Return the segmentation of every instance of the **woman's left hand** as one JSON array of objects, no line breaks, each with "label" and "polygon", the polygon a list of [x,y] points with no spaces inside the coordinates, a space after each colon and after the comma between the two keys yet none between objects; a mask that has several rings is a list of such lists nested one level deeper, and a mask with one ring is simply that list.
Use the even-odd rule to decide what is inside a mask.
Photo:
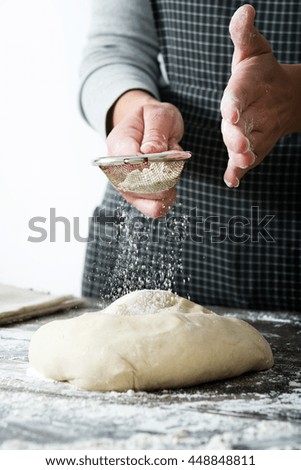
[{"label": "woman's left hand", "polygon": [[258,31],[254,25],[255,9],[250,5],[244,5],[237,10],[230,21],[230,32],[234,47],[232,66],[232,74],[223,95],[221,103],[222,123],[222,131],[224,142],[228,150],[229,158],[224,180],[229,187],[237,187],[242,177],[251,169],[260,164],[282,136],[301,130],[301,64],[291,65],[278,63],[267,40]]}]

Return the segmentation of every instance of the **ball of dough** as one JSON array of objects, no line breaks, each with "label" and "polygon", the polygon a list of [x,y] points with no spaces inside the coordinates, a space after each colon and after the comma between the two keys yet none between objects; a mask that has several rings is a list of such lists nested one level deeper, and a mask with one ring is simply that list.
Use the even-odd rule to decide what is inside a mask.
[{"label": "ball of dough", "polygon": [[273,364],[273,357],[269,344],[257,330],[242,320],[220,316],[205,308],[168,291],[152,290],[142,290],[125,295],[100,312],[91,312],[75,318],[50,322],[42,327],[34,334],[30,344],[29,357],[30,365],[46,377],[59,381],[67,381],[82,389],[97,391],[153,390],[167,388],[187,387],[206,382],[237,376],[248,371],[257,371],[270,368]]}]

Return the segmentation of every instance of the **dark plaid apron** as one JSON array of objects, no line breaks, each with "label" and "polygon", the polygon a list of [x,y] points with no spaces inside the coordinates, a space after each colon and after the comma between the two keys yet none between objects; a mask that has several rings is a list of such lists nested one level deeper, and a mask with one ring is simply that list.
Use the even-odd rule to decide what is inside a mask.
[{"label": "dark plaid apron", "polygon": [[[220,101],[229,77],[233,47],[228,30],[230,19],[235,10],[245,2],[234,1],[164,0],[151,0],[159,41],[170,84],[161,90],[162,100],[174,103],[182,112],[185,124],[185,134],[182,147],[193,152],[193,158],[186,166],[178,186],[177,202],[173,210],[163,219],[154,221],[144,216],[124,202],[112,187],[108,186],[102,205],[96,209],[90,228],[90,239],[87,248],[82,295],[113,300],[129,291],[146,288],[170,289],[201,304],[251,308],[301,310],[301,134],[293,134],[282,139],[261,165],[247,174],[238,189],[231,190],[224,185],[223,178],[228,156],[220,132]],[[257,11],[256,26],[269,40],[279,61],[285,63],[301,63],[301,2],[297,0],[276,1],[264,0],[252,2]]]}]

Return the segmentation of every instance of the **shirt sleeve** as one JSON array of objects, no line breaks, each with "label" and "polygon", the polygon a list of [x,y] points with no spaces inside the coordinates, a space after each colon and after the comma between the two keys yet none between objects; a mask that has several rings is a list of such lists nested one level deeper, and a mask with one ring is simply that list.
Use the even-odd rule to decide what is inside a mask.
[{"label": "shirt sleeve", "polygon": [[159,49],[156,31],[151,6],[149,0],[92,0],[92,19],[87,44],[84,50],[80,71],[81,86],[80,91],[80,105],[81,113],[88,123],[104,137],[106,136],[106,118],[109,110],[117,99],[128,90],[137,89],[145,90],[159,99],[158,85],[160,76],[160,68],[157,60]]}]

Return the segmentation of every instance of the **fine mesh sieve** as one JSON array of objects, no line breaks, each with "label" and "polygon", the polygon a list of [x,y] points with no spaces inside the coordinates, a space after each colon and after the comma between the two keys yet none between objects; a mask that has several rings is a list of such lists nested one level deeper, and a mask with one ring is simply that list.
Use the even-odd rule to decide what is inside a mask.
[{"label": "fine mesh sieve", "polygon": [[116,189],[122,191],[144,194],[149,194],[168,190],[172,188],[176,185],[184,166],[186,160],[191,157],[191,153],[186,151],[168,151],[159,153],[101,157],[93,161],[92,164],[99,167],[106,175]]}]

